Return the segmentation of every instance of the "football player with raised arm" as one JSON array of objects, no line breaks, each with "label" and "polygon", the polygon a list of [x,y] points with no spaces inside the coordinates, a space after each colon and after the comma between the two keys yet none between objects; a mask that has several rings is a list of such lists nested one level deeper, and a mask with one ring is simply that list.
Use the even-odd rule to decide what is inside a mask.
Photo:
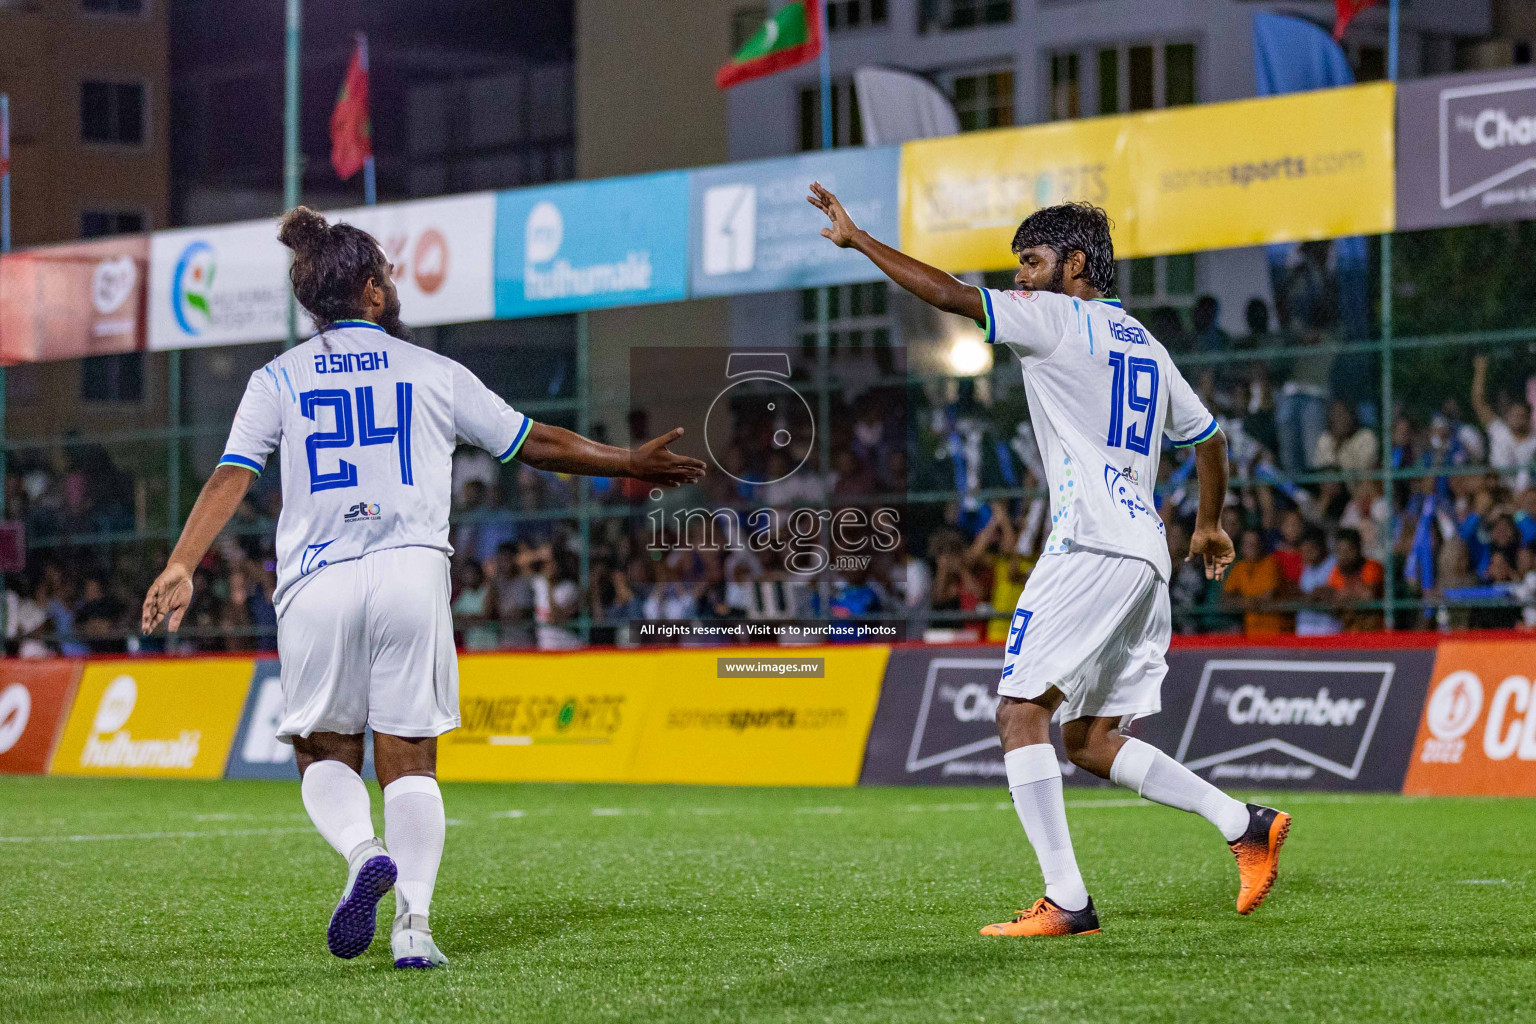
[{"label": "football player with raised arm", "polygon": [[[340,958],[358,957],[373,941],[376,905],[393,885],[397,894],[391,944],[396,968],[431,968],[447,963],[431,936],[428,914],[446,834],[443,802],[435,777],[437,737],[459,726],[458,672],[450,607],[449,521],[452,452],[460,441],[545,471],[640,479],[667,488],[698,480],[705,464],[668,451],[680,428],[629,451],[600,444],[563,429],[534,422],[512,408],[459,363],[407,342],[390,264],[372,236],[299,206],[283,218],[278,238],[294,252],[290,276],[295,297],[316,322],[317,335],[274,359],[251,376],[219,464],[205,485],[165,568],[144,598],[141,629],[178,628],[192,598],[193,572],[275,450],[280,456],[283,505],[276,532],[278,643],[285,711],[277,736],[295,747],[304,806],[322,837],[348,862],[347,880],[326,932],[329,950]],[[373,729],[376,772],[384,793],[384,840],[374,835],[369,794],[361,777],[365,727]]]},{"label": "football player with raised arm", "polygon": [[883,244],[858,228],[834,195],[815,182],[807,199],[831,220],[821,234],[838,246],[858,250],[899,286],[940,310],[969,318],[985,329],[987,343],[1006,345],[1019,359],[1051,501],[1052,530],[1013,614],[999,687],[998,724],[1012,801],[1044,874],[1045,896],[1009,921],[981,928],[983,936],[1050,936],[1095,933],[1100,923],[1075,859],[1065,814],[1060,768],[1047,730],[1058,713],[1071,762],[1159,803],[1201,815],[1219,830],[1237,859],[1241,881],[1236,910],[1247,915],[1261,903],[1273,884],[1291,816],[1267,807],[1243,805],[1147,743],[1121,733],[1130,720],[1158,712],[1172,625],[1167,585],[1172,565],[1153,494],[1162,442],[1194,447],[1201,497],[1188,557],[1203,559],[1207,578],[1220,578],[1234,559],[1233,544],[1218,522],[1227,490],[1228,464],[1225,436],[1157,340],[1114,299],[1115,265],[1109,220],[1103,210],[1082,202],[1039,209],[1021,223],[1011,245],[1019,265],[1013,290],[978,289]]}]

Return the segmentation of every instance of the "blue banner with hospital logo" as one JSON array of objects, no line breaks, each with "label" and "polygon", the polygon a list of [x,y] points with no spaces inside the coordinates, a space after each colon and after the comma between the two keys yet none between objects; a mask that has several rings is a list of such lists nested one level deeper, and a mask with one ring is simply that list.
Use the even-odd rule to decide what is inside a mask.
[{"label": "blue banner with hospital logo", "polygon": [[691,294],[697,297],[725,295],[878,280],[882,276],[867,259],[856,252],[837,248],[819,235],[827,223],[825,216],[806,201],[809,183],[816,180],[835,193],[860,227],[894,245],[899,233],[899,190],[900,146],[809,153],[799,156],[708,167],[692,172]]},{"label": "blue banner with hospital logo", "polygon": [[676,301],[687,297],[688,172],[663,173],[506,191],[497,194],[495,258],[495,313],[498,318],[528,317],[597,308]]}]

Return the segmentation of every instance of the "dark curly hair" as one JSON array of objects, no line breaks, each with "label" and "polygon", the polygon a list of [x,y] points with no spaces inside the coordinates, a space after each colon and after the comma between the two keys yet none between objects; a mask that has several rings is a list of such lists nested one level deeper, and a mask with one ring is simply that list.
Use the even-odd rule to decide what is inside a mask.
[{"label": "dark curly hair", "polygon": [[1106,295],[1115,293],[1116,271],[1111,232],[1113,225],[1105,210],[1088,202],[1073,202],[1042,208],[1029,215],[1016,230],[1011,249],[1017,255],[1027,249],[1039,246],[1050,248],[1062,262],[1072,251],[1081,251],[1085,256],[1086,264],[1082,275],[1093,288]]},{"label": "dark curly hair", "polygon": [[282,218],[278,239],[295,253],[290,270],[290,279],[297,301],[313,317],[317,330],[324,331],[340,320],[363,318],[362,291],[370,279],[385,285],[389,280],[389,263],[377,241],[365,231],[345,223],[329,224],[322,215],[305,206],[297,206]]}]

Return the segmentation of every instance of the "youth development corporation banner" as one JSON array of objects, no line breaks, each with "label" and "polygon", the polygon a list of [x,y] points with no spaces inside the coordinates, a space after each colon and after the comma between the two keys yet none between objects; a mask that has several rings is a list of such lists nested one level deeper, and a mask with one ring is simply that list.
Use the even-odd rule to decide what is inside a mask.
[{"label": "youth development corporation banner", "polygon": [[[274,219],[153,233],[150,244],[149,349],[156,350],[278,340],[287,334],[289,252],[277,239],[278,221]],[[489,192],[328,212],[331,223],[349,223],[373,234],[393,266],[404,322],[422,326],[490,319],[494,314],[491,271],[495,213],[495,194]],[[299,331],[301,338],[313,333],[308,316],[300,310]]]}]

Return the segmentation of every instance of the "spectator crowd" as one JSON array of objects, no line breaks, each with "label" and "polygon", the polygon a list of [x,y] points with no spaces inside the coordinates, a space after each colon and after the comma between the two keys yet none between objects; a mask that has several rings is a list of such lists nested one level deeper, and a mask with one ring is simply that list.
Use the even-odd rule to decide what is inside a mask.
[{"label": "spectator crowd", "polygon": [[[578,481],[460,449],[453,466],[453,609],[460,645],[470,650],[632,642],[638,620],[894,620],[908,637],[1001,639],[1050,528],[1042,471],[1013,365],[988,378],[867,386],[853,397],[834,397],[829,467],[818,472],[819,453],[775,446],[771,420],[742,418],[714,471],[698,487],[657,498],[629,480]],[[1337,344],[1338,329],[1297,314],[1312,299],[1304,272],[1279,292],[1288,297],[1277,331],[1263,300],[1248,305],[1246,335],[1230,338],[1218,325],[1216,300],[1203,296],[1185,317],[1166,307],[1147,314],[1148,327],[1171,348],[1228,437],[1234,480],[1222,521],[1237,545],[1237,559],[1224,581],[1211,581],[1185,557],[1199,494],[1190,453],[1166,450],[1156,494],[1175,567],[1169,590],[1178,632],[1318,635],[1395,628],[1536,628],[1536,437],[1530,409],[1536,386],[1511,360],[1474,356],[1470,382],[1446,387],[1433,405],[1399,402],[1383,418],[1372,357]],[[24,570],[6,575],[6,651],[25,656],[149,651],[272,650],[275,644],[273,524],[281,506],[274,472],[262,479],[196,572],[194,601],[179,636],[137,637],[138,603],[169,550],[167,538],[141,539],[155,514],[153,490],[92,445],[67,444],[47,453],[12,455],[5,479],[6,518],[23,522],[31,546]],[[752,509],[892,507],[901,522],[896,543],[809,574],[793,571],[794,547],[758,542],[767,531],[743,525],[743,544],[711,546],[703,517],[667,542],[665,526],[690,507],[728,511],[745,525]],[[649,437],[645,415],[630,416],[630,437]],[[586,524],[573,512],[586,500]]]}]

